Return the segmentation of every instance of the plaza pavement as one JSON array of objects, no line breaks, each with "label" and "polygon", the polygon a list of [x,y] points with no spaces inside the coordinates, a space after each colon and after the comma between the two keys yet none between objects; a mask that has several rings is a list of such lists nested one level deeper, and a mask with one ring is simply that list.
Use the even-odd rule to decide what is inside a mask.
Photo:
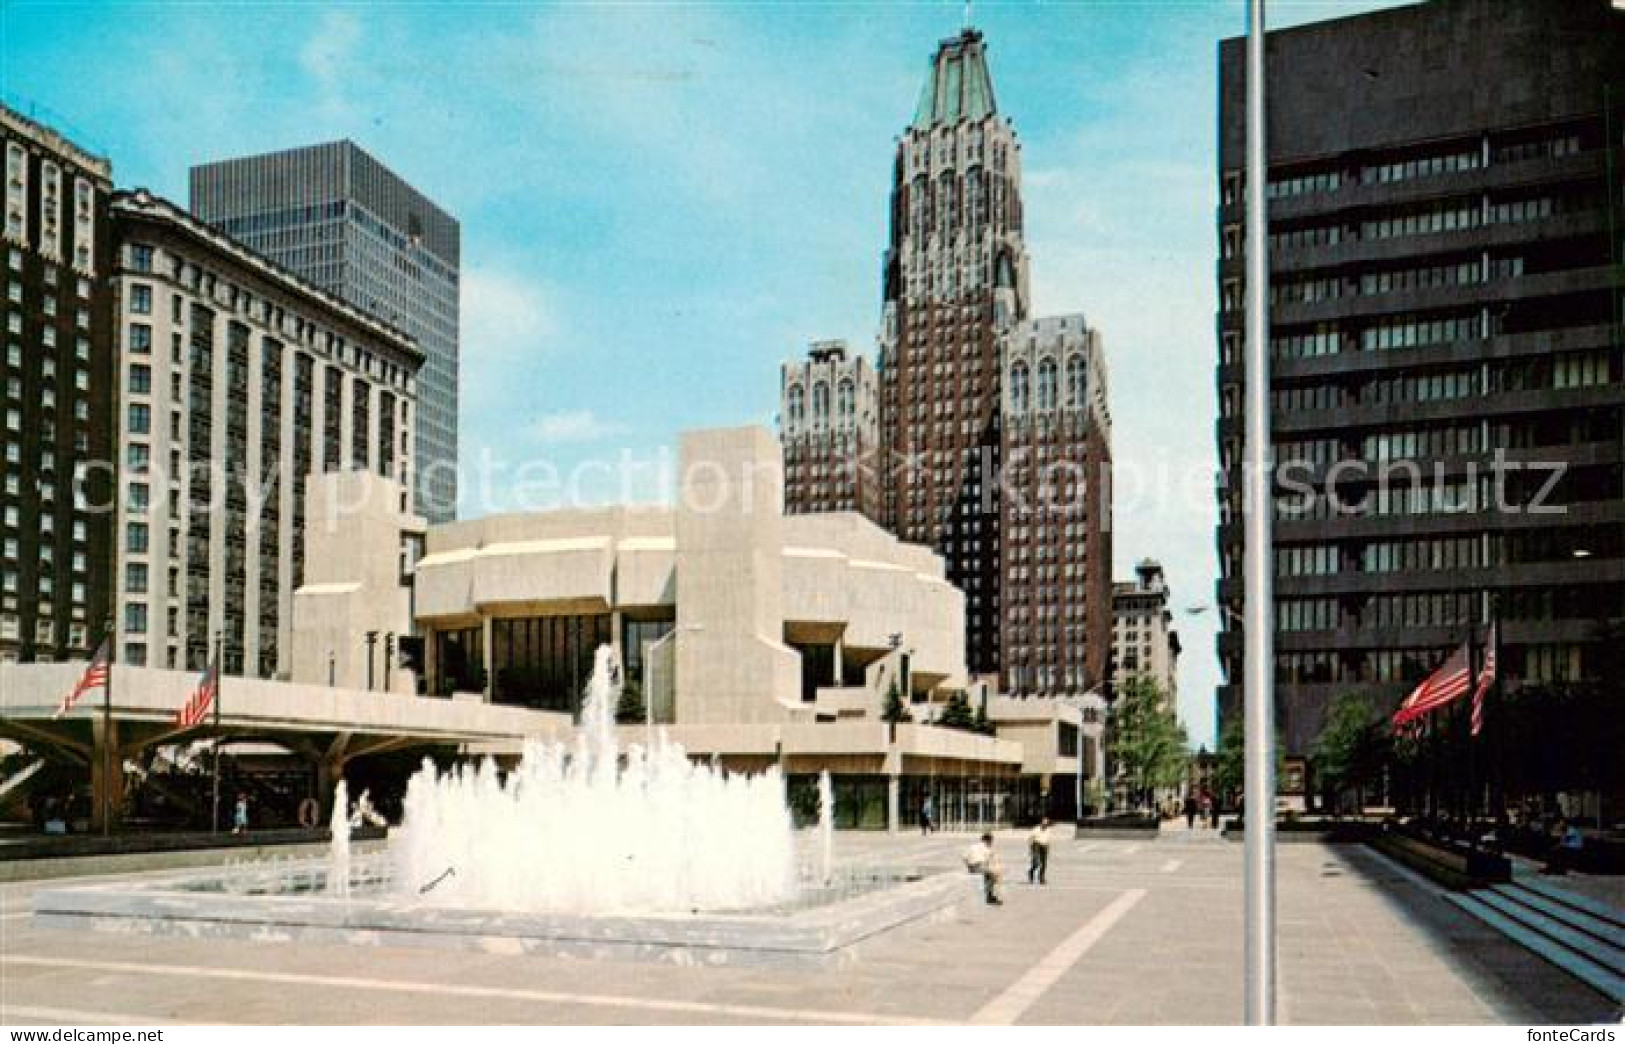
[{"label": "plaza pavement", "polygon": [[[28,913],[32,882],[0,886],[0,1022],[11,1024],[311,1023],[684,1024],[780,1023],[1201,1024],[1238,1022],[1241,1018],[1241,847],[1206,832],[1178,832],[1150,841],[1058,841],[1046,889],[1024,884],[1025,841],[1012,831],[997,842],[1010,876],[1005,906],[966,905],[950,917],[912,924],[864,943],[855,963],[822,971],[592,962],[411,948],[269,943],[90,933],[35,928]],[[1287,843],[1279,847],[1280,1018],[1287,1023],[1575,1023],[1619,1017],[1602,997],[1442,901],[1435,888],[1362,847]],[[956,867],[970,835],[900,836],[840,834],[836,844],[843,862]]]}]

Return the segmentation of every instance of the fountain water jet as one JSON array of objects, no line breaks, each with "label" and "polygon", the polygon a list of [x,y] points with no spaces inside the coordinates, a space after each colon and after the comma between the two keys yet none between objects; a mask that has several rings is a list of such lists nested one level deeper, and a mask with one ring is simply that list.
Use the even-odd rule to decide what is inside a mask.
[{"label": "fountain water jet", "polygon": [[648,743],[619,748],[613,721],[621,684],[611,648],[599,648],[577,731],[570,742],[527,742],[519,766],[504,775],[491,760],[441,773],[429,763],[408,783],[402,825],[390,836],[389,851],[397,891],[431,905],[574,914],[716,911],[767,906],[790,899],[796,891],[792,823],[781,775],[775,767],[757,776],[730,775],[718,766],[696,764],[661,731]]},{"label": "fountain water jet", "polygon": [[833,879],[834,817],[834,800],[832,782],[830,774],[827,769],[820,771],[818,782],[818,793],[820,806],[818,827],[820,850],[820,882],[827,887]]}]

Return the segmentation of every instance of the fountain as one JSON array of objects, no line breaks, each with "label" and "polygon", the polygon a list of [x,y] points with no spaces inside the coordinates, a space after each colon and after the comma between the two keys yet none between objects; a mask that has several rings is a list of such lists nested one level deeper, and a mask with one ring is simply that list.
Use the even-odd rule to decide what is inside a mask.
[{"label": "fountain", "polygon": [[826,964],[852,959],[859,941],[922,918],[940,915],[974,895],[974,880],[950,867],[923,870],[835,865],[833,784],[826,770],[818,780],[820,811],[809,860],[800,860],[782,775],[776,767],[756,775],[728,773],[716,758],[698,764],[662,730],[622,749],[612,715],[619,699],[619,669],[608,647],[599,649],[579,725],[567,741],[526,743],[516,767],[504,772],[491,760],[442,772],[427,761],[406,787],[403,818],[382,852],[351,852],[351,830],[365,822],[384,825],[364,792],[352,806],[343,780],[335,787],[328,858],[278,860],[35,892],[34,921],[46,926],[276,940],[456,946],[494,952],[699,963]]},{"label": "fountain", "polygon": [[399,891],[438,906],[472,906],[537,913],[662,913],[742,909],[769,906],[792,900],[797,888],[792,824],[780,772],[774,767],[756,776],[730,775],[714,764],[696,764],[662,733],[621,751],[612,718],[619,699],[618,671],[610,647],[599,648],[577,731],[571,742],[527,743],[517,769],[504,775],[490,761],[441,774],[428,762],[408,784],[402,825],[390,836],[389,853]]}]

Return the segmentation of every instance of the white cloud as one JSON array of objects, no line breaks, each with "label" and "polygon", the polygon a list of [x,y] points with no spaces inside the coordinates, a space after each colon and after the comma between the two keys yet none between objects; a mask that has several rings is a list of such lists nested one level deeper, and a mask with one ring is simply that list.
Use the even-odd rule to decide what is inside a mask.
[{"label": "white cloud", "polygon": [[464,272],[461,303],[460,380],[462,417],[472,419],[522,415],[528,408],[529,389],[534,388],[532,368],[536,360],[553,355],[560,336],[554,292],[540,282],[507,268],[481,266]]},{"label": "white cloud", "polygon": [[473,347],[481,356],[517,357],[542,346],[557,330],[547,293],[539,282],[510,270],[486,266],[471,269],[464,277],[462,292],[462,343]]},{"label": "white cloud", "polygon": [[316,88],[318,109],[326,119],[343,118],[349,116],[346,87],[357,66],[356,51],[363,38],[363,28],[355,15],[346,11],[327,11],[319,20],[313,33],[300,51],[299,63]]},{"label": "white cloud", "polygon": [[596,441],[615,435],[624,433],[627,429],[625,425],[601,418],[591,409],[558,410],[543,416],[531,426],[530,431],[538,440],[548,443],[579,443]]}]

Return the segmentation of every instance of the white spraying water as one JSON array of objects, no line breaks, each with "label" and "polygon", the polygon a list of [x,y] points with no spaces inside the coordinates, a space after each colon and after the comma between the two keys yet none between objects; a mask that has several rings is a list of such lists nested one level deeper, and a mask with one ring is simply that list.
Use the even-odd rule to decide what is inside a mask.
[{"label": "white spraying water", "polygon": [[830,773],[827,769],[820,772],[818,783],[818,793],[820,806],[819,817],[819,833],[821,868],[820,881],[827,886],[832,880],[834,851],[834,798]]},{"label": "white spraying water", "polygon": [[504,777],[490,760],[441,774],[428,761],[407,785],[402,825],[390,835],[389,849],[397,891],[429,904],[546,913],[666,913],[747,908],[787,901],[796,891],[792,825],[782,778],[776,767],[756,776],[730,775],[713,765],[697,765],[661,731],[647,748],[636,743],[620,751],[613,722],[621,684],[611,648],[599,647],[579,726],[569,743],[527,743],[519,766]]},{"label": "white spraying water", "polygon": [[332,811],[330,818],[330,863],[326,889],[330,895],[341,898],[348,898],[349,894],[351,856],[351,827],[347,783],[342,777],[335,786]]}]

